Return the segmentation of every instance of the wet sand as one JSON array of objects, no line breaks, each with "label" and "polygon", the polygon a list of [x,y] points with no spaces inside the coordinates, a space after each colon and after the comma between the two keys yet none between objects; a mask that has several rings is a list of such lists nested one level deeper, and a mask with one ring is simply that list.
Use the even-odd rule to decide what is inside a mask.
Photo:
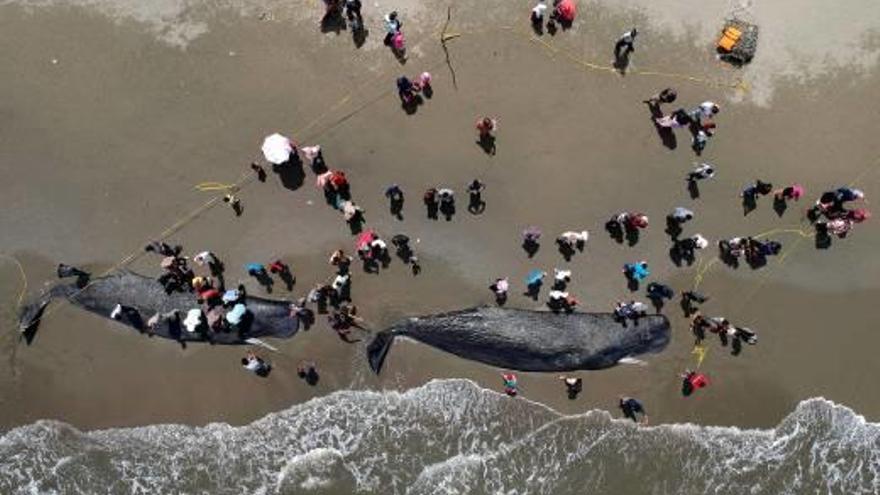
[{"label": "wet sand", "polygon": [[[674,325],[673,343],[660,355],[646,357],[649,366],[585,373],[585,390],[578,401],[568,402],[555,375],[523,374],[523,394],[567,412],[613,407],[618,393],[642,397],[655,421],[772,426],[801,399],[820,395],[848,405],[872,419],[880,418],[880,398],[865,391],[880,367],[872,355],[879,338],[871,331],[871,305],[880,290],[880,268],[869,261],[880,236],[870,221],[825,251],[793,231],[806,228],[800,215],[815,193],[852,182],[872,199],[880,193],[873,115],[864,105],[878,99],[879,70],[852,68],[809,83],[777,81],[769,107],[729,88],[637,72],[656,69],[732,84],[741,76],[688,39],[660,31],[640,40],[629,76],[588,69],[566,56],[607,64],[615,36],[644,17],[591,4],[573,30],[532,42],[521,12],[505,9],[491,28],[471,6],[458,7],[449,31],[463,34],[448,43],[457,89],[435,37],[444,15],[412,6],[412,19],[403,8],[411,56],[402,68],[379,43],[380,25],[374,17],[366,46],[355,51],[347,32],[320,34],[314,22],[259,19],[218,10],[211,29],[182,49],[166,44],[132,21],[113,22],[89,9],[56,7],[31,11],[7,4],[0,19],[0,41],[9,63],[0,64],[0,89],[11,97],[0,106],[0,185],[8,206],[0,214],[0,250],[22,259],[32,294],[51,278],[59,260],[103,271],[213,196],[192,189],[204,181],[234,182],[257,154],[262,137],[279,129],[303,144],[321,143],[329,167],[344,169],[352,181],[355,200],[367,209],[367,225],[387,237],[402,231],[414,239],[425,271],[414,278],[398,260],[378,276],[356,272],[352,293],[370,326],[379,329],[400,317],[492,302],[487,286],[498,276],[512,277],[511,306],[533,308],[539,304],[515,294],[530,268],[572,267],[572,290],[588,310],[607,311],[617,299],[631,297],[619,269],[624,262],[648,259],[654,276],[679,290],[693,286],[698,266],[678,268],[669,262],[662,218],[676,204],[693,208],[698,216],[684,231],[713,239],[778,230],[787,253],[761,270],[713,266],[700,285],[713,299],[704,309],[759,331],[760,343],[735,358],[713,341],[703,367],[714,384],[688,400],[680,397],[677,373],[693,363],[690,335],[676,303],[665,308]],[[374,377],[365,364],[363,344],[343,344],[323,322],[287,341],[273,342],[282,352],[269,355],[277,369],[261,381],[238,367],[243,348],[188,346],[146,337],[61,304],[43,324],[32,347],[18,344],[14,320],[4,318],[2,348],[10,371],[0,382],[0,426],[9,427],[42,418],[56,418],[87,428],[170,422],[246,422],[297,402],[343,388],[406,388],[437,377],[468,377],[497,388],[499,371],[411,343],[395,343],[381,377]],[[192,252],[211,248],[228,264],[228,281],[246,280],[242,264],[283,256],[298,278],[292,294],[277,286],[272,296],[297,297],[331,273],[325,257],[336,248],[352,249],[353,240],[339,214],[325,205],[309,171],[296,191],[282,186],[277,176],[241,191],[245,214],[236,219],[226,207],[212,208],[170,238]],[[718,166],[717,178],[701,185],[701,198],[689,200],[683,179],[695,158],[682,131],[675,150],[663,148],[641,100],[669,84],[676,87],[683,106],[711,99],[723,104],[718,131],[702,158]],[[809,196],[778,218],[766,198],[745,218],[736,194],[756,176],[780,184],[798,181]],[[411,116],[402,112],[392,88],[395,76],[431,70],[436,94]],[[645,211],[654,221],[636,246],[617,245],[601,229],[608,216],[623,209]],[[459,212],[452,222],[426,220],[420,201],[423,189],[443,184],[457,189]],[[555,233],[584,228],[593,234],[586,251],[566,264],[551,244]],[[488,157],[474,142],[473,119],[486,112],[500,119],[497,156]],[[395,181],[408,193],[403,223],[390,216],[381,191]],[[467,214],[464,186],[476,176],[487,184],[485,213]],[[533,223],[545,231],[544,246],[531,261],[519,247],[519,231]],[[19,289],[14,264],[2,262],[2,299],[8,317]],[[317,360],[322,381],[313,389],[295,377],[295,363],[304,358]],[[158,274],[157,258],[142,258],[130,267],[143,273]],[[705,251],[701,263],[716,257],[713,249]]]}]

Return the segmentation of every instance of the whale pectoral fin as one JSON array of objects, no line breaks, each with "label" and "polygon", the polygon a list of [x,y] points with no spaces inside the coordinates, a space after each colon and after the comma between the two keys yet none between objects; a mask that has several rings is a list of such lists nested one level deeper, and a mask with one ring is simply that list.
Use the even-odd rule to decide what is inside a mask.
[{"label": "whale pectoral fin", "polygon": [[367,347],[367,356],[369,364],[374,373],[379,374],[383,365],[386,356],[389,351],[395,336],[393,332],[387,330],[378,333]]},{"label": "whale pectoral fin", "polygon": [[51,299],[45,297],[43,300],[28,306],[22,311],[19,322],[19,329],[21,336],[25,341],[27,345],[31,344],[39,327],[42,316]]}]

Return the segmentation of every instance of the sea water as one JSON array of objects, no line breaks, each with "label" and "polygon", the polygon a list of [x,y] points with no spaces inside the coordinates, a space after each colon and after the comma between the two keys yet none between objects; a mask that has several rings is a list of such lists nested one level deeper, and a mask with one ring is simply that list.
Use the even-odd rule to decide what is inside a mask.
[{"label": "sea water", "polygon": [[758,430],[676,424],[642,427],[597,410],[569,417],[530,400],[508,397],[465,380],[438,380],[408,391],[341,391],[306,402],[238,428],[223,423],[204,426],[161,425],[83,432],[58,421],[41,421],[11,430],[0,438],[0,494],[245,494],[330,494],[353,493],[386,494],[677,494],[706,493],[729,494],[880,493],[880,424],[870,423],[850,409],[823,399],[804,400],[774,429]]}]

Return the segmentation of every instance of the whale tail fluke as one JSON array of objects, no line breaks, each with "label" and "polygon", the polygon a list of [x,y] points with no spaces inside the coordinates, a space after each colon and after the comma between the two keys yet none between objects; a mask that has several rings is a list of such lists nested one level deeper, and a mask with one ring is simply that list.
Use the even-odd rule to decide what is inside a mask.
[{"label": "whale tail fluke", "polygon": [[388,329],[377,334],[367,347],[367,356],[370,366],[374,373],[379,374],[383,365],[385,358],[391,347],[395,336],[393,332]]}]

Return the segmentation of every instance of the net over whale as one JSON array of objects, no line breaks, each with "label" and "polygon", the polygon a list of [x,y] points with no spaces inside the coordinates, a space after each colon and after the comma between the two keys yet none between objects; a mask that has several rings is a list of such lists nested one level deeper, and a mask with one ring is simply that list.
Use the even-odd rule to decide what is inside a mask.
[{"label": "net over whale", "polygon": [[209,341],[216,344],[246,344],[250,339],[265,337],[289,338],[297,333],[299,326],[297,319],[290,317],[289,302],[246,296],[240,301],[246,305],[247,311],[241,322],[228,330],[220,331],[187,331],[180,322],[188,310],[199,307],[194,294],[186,292],[175,292],[168,294],[160,283],[151,278],[125,270],[121,270],[112,274],[92,279],[84,288],[79,288],[76,283],[56,285],[34,302],[23,309],[19,322],[23,334],[34,333],[45,308],[54,299],[66,299],[73,304],[108,319],[116,304],[120,304],[129,309],[118,318],[118,322],[140,331],[146,331],[146,320],[157,314],[168,314],[176,310],[181,318],[160,318],[159,323],[148,331],[153,335],[181,341]]},{"label": "net over whale", "polygon": [[650,315],[625,323],[619,322],[612,313],[560,313],[491,307],[479,307],[427,316],[408,318],[379,333],[369,345],[367,351],[369,363],[374,372],[379,373],[395,337],[404,336],[464,358],[504,368],[525,371],[595,370],[613,366],[622,358],[663,350],[670,340],[670,326],[666,316]]}]

